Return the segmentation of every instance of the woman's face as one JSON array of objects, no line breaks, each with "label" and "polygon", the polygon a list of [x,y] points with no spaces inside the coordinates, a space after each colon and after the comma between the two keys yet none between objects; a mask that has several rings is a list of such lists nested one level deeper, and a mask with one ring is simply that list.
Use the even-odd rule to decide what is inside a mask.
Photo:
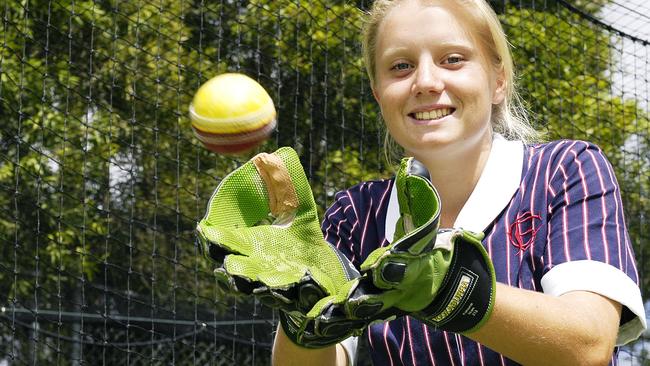
[{"label": "woman's face", "polygon": [[376,81],[373,89],[389,131],[395,140],[409,153],[417,157],[432,151],[445,152],[461,151],[479,144],[489,144],[491,140],[490,116],[493,104],[501,103],[504,96],[504,82],[488,64],[479,47],[475,44],[462,20],[441,6],[422,6],[416,1],[405,1],[390,10],[378,29],[376,51]]}]

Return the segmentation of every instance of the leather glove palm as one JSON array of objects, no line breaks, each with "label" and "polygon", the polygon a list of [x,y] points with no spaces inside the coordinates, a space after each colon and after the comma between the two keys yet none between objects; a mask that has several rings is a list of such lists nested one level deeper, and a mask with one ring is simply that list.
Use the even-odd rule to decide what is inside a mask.
[{"label": "leather glove palm", "polygon": [[284,147],[271,154],[259,154],[224,178],[211,197],[206,214],[196,228],[203,252],[218,265],[214,272],[221,287],[231,294],[257,296],[263,303],[281,310],[281,318],[287,335],[298,344],[310,347],[319,347],[338,342],[352,334],[352,327],[331,328],[335,333],[329,333],[324,330],[315,335],[312,328],[307,329],[304,314],[311,310],[318,314],[319,309],[312,309],[314,304],[323,297],[349,292],[352,282],[359,274],[346,257],[324,239],[311,190],[297,155],[292,149]]}]

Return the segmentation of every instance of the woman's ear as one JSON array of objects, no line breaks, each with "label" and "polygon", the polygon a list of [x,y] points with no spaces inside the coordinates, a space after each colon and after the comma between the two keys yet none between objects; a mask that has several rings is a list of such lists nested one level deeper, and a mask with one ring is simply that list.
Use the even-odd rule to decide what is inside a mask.
[{"label": "woman's ear", "polygon": [[371,88],[373,96],[377,103],[379,103],[380,99],[374,87]]},{"label": "woman's ear", "polygon": [[496,74],[495,83],[492,100],[492,104],[496,105],[502,103],[505,98],[507,90],[507,81],[505,77],[505,73],[502,67],[497,70]]}]

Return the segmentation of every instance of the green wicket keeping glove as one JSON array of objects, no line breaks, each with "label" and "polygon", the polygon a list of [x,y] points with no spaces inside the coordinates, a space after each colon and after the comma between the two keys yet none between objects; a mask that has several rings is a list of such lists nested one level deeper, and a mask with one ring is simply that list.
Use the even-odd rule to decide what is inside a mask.
[{"label": "green wicket keeping glove", "polygon": [[374,250],[361,265],[363,276],[346,305],[348,313],[353,317],[369,319],[386,312],[398,313],[395,308],[439,329],[456,332],[468,332],[478,329],[490,315],[495,295],[495,276],[492,263],[481,243],[482,235],[458,229],[438,231],[440,199],[429,178],[426,168],[414,158],[407,158],[402,161],[396,180],[400,214],[396,227],[394,240],[390,245]]},{"label": "green wicket keeping glove", "polygon": [[334,295],[346,297],[359,273],[343,254],[325,240],[322,233],[312,192],[297,155],[293,149],[285,147],[272,154],[260,153],[225,177],[214,192],[209,202],[206,215],[199,223],[196,229],[201,248],[207,257],[216,262],[215,275],[221,288],[234,295],[253,295],[266,305],[279,309],[284,330],[293,341],[303,346],[317,348],[337,343],[363,328],[362,321],[340,318],[327,325],[340,325],[332,327],[308,325],[304,314],[311,311],[326,319],[330,316],[312,308],[321,298]]}]

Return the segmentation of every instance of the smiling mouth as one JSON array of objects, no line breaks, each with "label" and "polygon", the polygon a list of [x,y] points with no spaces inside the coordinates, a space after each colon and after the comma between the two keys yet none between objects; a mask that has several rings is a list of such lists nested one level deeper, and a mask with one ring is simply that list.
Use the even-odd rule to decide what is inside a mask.
[{"label": "smiling mouth", "polygon": [[449,115],[453,113],[455,109],[451,108],[441,108],[430,111],[418,112],[409,114],[411,117],[417,120],[433,120],[442,118]]}]

